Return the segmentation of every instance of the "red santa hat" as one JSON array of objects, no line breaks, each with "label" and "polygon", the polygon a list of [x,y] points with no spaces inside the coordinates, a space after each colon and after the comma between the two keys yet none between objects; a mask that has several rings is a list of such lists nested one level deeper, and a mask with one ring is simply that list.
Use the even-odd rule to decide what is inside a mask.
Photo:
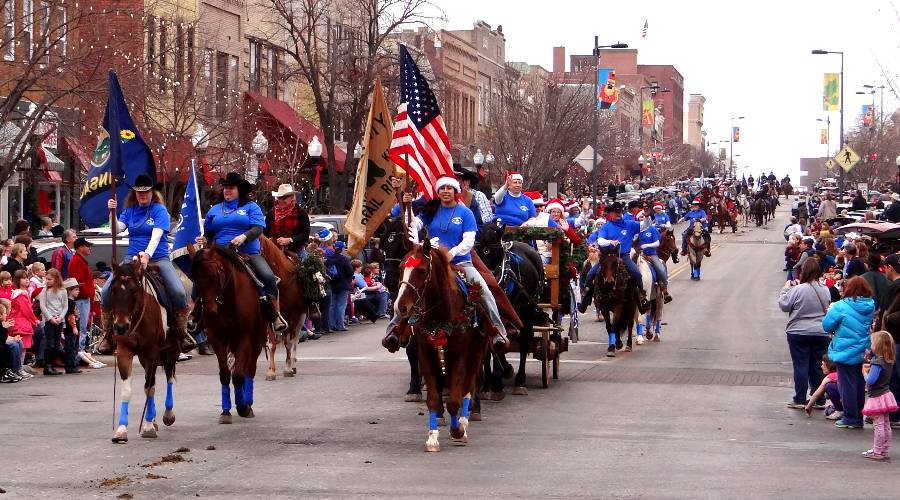
[{"label": "red santa hat", "polygon": [[534,191],[533,191],[523,193],[530,198],[535,206],[542,206],[546,203],[540,192]]},{"label": "red santa hat", "polygon": [[545,211],[549,213],[552,209],[557,209],[561,211],[565,211],[563,203],[558,199],[553,199],[548,202],[544,208]]},{"label": "red santa hat", "polygon": [[524,181],[524,178],[521,174],[516,171],[508,171],[507,176],[507,180],[515,180]]},{"label": "red santa hat", "polygon": [[697,204],[697,205],[701,204],[701,199],[699,198],[695,198],[692,202],[692,204]]},{"label": "red santa hat", "polygon": [[580,209],[580,206],[578,202],[574,200],[571,200],[566,206],[566,210],[569,211],[576,208]]},{"label": "red santa hat", "polygon": [[656,201],[657,202],[654,202],[653,207],[654,209],[658,208],[663,210],[664,206],[660,201]]},{"label": "red santa hat", "polygon": [[436,181],[435,186],[435,191],[439,190],[445,186],[450,186],[454,188],[458,193],[462,191],[459,183],[454,177],[448,176],[442,176]]}]

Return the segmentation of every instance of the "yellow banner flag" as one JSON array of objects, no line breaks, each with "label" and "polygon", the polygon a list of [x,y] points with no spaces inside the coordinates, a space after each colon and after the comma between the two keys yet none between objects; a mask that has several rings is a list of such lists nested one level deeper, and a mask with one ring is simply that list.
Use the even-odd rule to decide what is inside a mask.
[{"label": "yellow banner flag", "polygon": [[839,111],[840,107],[840,74],[836,73],[824,73],[824,79],[823,102],[823,111]]},{"label": "yellow banner flag", "polygon": [[391,143],[393,128],[391,117],[384,97],[380,80],[376,80],[363,143],[365,147],[364,152],[358,163],[352,206],[344,226],[345,231],[348,235],[348,249],[351,256],[361,251],[376,230],[389,215],[392,208],[396,202],[396,193],[390,181],[390,177],[401,172],[389,158],[388,153]]}]

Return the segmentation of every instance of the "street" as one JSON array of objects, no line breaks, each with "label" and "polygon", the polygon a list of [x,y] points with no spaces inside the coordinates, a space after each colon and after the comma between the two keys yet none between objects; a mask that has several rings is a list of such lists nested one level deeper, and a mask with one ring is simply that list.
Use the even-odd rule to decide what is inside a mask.
[{"label": "street", "polygon": [[176,425],[161,428],[158,440],[140,439],[137,427],[143,402],[140,374],[135,379],[128,444],[112,445],[113,379],[112,368],[0,386],[0,439],[4,457],[0,480],[6,498],[144,498],[328,498],[357,496],[407,498],[446,497],[685,498],[769,498],[891,496],[884,474],[895,467],[889,463],[869,463],[859,453],[871,446],[871,427],[861,431],[838,430],[818,411],[810,418],[785,406],[791,396],[791,365],[783,330],[786,318],[776,305],[777,293],[784,281],[782,229],[787,221],[789,204],[784,203],[768,228],[742,228],[737,235],[713,233],[713,257],[703,261],[702,281],[692,283],[685,257],[674,269],[670,290],[675,299],[666,309],[661,343],[648,342],[613,359],[605,357],[606,331],[590,312],[581,319],[581,341],[563,355],[560,380],[541,390],[539,363],[529,362],[529,395],[483,402],[484,421],[471,424],[468,447],[452,447],[446,427],[440,427],[441,453],[422,452],[428,424],[424,403],[404,403],[409,370],[404,353],[390,354],[379,345],[386,321],[300,344],[297,378],[282,378],[283,353],[280,349],[278,380],[265,382],[264,358],[259,358],[253,419],[234,418],[234,425],[218,425],[220,387],[214,357],[197,357],[179,365],[175,394]]}]

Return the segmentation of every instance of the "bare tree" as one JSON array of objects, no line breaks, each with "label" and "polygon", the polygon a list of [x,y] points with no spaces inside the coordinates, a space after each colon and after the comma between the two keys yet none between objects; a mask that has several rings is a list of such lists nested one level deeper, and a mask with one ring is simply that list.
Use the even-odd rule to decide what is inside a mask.
[{"label": "bare tree", "polygon": [[347,180],[356,170],[351,156],[341,173],[337,171],[335,159],[336,143],[342,134],[350,149],[361,140],[368,111],[369,98],[377,76],[389,73],[396,65],[396,55],[389,41],[392,34],[405,27],[426,23],[431,19],[424,11],[431,3],[427,0],[259,0],[264,8],[273,10],[275,17],[273,23],[280,39],[286,38],[285,51],[292,63],[285,77],[309,87],[322,129],[329,181],[329,197],[332,212],[343,212],[347,205]]},{"label": "bare tree", "polygon": [[879,116],[875,116],[870,127],[859,126],[847,132],[845,142],[863,158],[845,177],[851,183],[867,183],[871,188],[880,184],[897,182],[898,173],[895,160],[900,152],[900,110],[892,116],[885,116],[885,123],[880,123]]}]

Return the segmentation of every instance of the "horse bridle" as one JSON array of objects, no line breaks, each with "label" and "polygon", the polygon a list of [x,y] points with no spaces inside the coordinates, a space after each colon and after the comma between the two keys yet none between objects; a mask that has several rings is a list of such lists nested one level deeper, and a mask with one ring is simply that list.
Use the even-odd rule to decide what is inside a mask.
[{"label": "horse bridle", "polygon": [[[442,300],[427,310],[422,310],[421,305],[424,299],[424,292],[407,280],[402,280],[399,285],[401,287],[405,285],[411,288],[415,292],[417,297],[414,303],[410,314],[410,318],[414,318],[421,314],[426,313],[442,302]],[[427,274],[424,282],[421,286],[423,290],[427,289],[432,277],[432,271],[433,265],[431,256],[423,254],[423,258],[427,260],[428,264]]]},{"label": "horse bridle", "polygon": [[[142,296],[141,305],[139,313],[136,320],[134,318],[137,310],[137,306],[134,307],[130,316],[131,322],[131,329],[123,335],[128,335],[135,332],[138,326],[143,319],[146,308],[146,302],[144,301]],[[126,282],[131,282],[134,277],[130,276],[121,276],[121,275],[114,278]],[[147,293],[143,286],[143,280],[139,281],[135,280],[137,285],[143,294]],[[112,283],[110,287],[112,289]]]},{"label": "horse bridle", "polygon": [[[229,275],[223,271],[224,269],[221,264],[214,260],[218,269],[217,268],[216,277],[217,285],[216,292],[217,292],[215,300],[218,305],[223,305],[221,298],[226,288],[233,279],[233,275]],[[224,282],[223,281],[222,275],[225,275]],[[211,249],[205,249],[203,250],[214,251]]]}]

